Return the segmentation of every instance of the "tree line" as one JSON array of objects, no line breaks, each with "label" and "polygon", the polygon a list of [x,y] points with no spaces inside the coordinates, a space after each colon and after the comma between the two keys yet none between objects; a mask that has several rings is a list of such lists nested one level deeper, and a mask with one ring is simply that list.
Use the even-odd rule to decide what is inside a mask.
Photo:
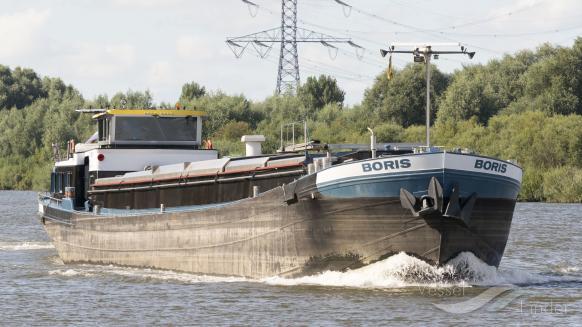
[{"label": "tree line", "polygon": [[[482,154],[518,161],[525,171],[520,200],[532,201],[582,202],[582,38],[578,38],[571,47],[561,47],[544,44],[534,50],[525,50],[482,64],[466,66],[448,75],[432,65],[431,106],[433,144],[472,149]],[[374,128],[378,142],[423,142],[426,99],[424,65],[412,63],[395,72],[391,79],[382,71],[365,93],[361,104],[345,106],[344,92],[335,79],[329,76],[308,77],[294,94],[273,95],[261,101],[251,101],[241,94],[227,94],[221,91],[210,91],[196,82],[184,83],[178,103],[182,106],[208,112],[203,138],[211,139],[222,155],[242,155],[245,149],[239,138],[245,134],[262,134],[266,136],[265,151],[274,151],[278,148],[282,124],[307,120],[311,138],[328,143],[367,143],[369,139],[367,127]],[[84,140],[95,131],[89,116],[76,114],[74,110],[82,107],[105,108],[119,108],[124,104],[129,108],[153,107],[152,96],[148,91],[131,91],[115,93],[111,98],[103,94],[88,101],[72,86],[57,78],[40,77],[31,69],[0,67],[0,189],[46,189],[52,162],[52,143],[64,146],[68,139]],[[298,128],[295,135],[302,139],[303,128]],[[175,105],[162,103],[158,107],[170,108]]]}]

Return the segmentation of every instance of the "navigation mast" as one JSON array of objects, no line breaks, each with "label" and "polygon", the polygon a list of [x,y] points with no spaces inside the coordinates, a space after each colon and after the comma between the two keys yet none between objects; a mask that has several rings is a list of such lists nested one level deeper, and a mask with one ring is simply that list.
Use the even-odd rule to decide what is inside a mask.
[{"label": "navigation mast", "polygon": [[[399,53],[414,54],[414,62],[425,63],[426,85],[426,147],[430,149],[430,80],[431,76],[430,65],[431,58],[438,59],[440,54],[466,54],[471,60],[474,56],[476,52],[468,52],[466,47],[458,43],[393,43],[387,50],[381,49],[380,51],[383,58],[388,54]],[[437,51],[432,49],[436,46],[449,47],[460,47],[460,50]],[[412,46],[414,50],[396,50],[397,47],[410,47]]]}]

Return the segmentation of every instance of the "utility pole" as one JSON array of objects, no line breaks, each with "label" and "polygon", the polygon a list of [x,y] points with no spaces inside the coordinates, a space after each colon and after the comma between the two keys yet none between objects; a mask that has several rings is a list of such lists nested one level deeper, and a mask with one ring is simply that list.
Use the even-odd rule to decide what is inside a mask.
[{"label": "utility pole", "polygon": [[[298,52],[297,43],[318,43],[328,48],[328,49],[337,51],[339,49],[334,45],[341,43],[347,44],[356,49],[356,52],[364,48],[352,42],[350,38],[339,38],[303,28],[297,27],[298,15],[297,6],[299,0],[281,0],[281,22],[280,27],[261,31],[259,32],[237,37],[227,37],[226,42],[237,58],[240,58],[246,49],[251,46],[261,58],[267,57],[271,50],[274,44],[280,44],[280,50],[276,88],[276,94],[288,92],[293,92],[300,84],[300,78]],[[258,10],[260,6],[248,0],[241,0],[247,5]]]},{"label": "utility pole", "polygon": [[[466,47],[465,47],[459,43],[441,43],[425,44],[404,43],[392,44],[388,50],[381,49],[380,51],[383,58],[388,54],[399,53],[414,54],[414,62],[425,63],[426,87],[426,146],[429,150],[431,145],[430,140],[430,111],[431,107],[430,96],[430,85],[431,75],[430,64],[431,58],[437,60],[441,54],[466,54],[471,60],[474,56],[476,52],[468,52]],[[437,51],[433,50],[433,46],[443,46],[445,47],[456,46],[460,47],[460,50],[452,51]],[[401,46],[411,46],[415,48],[412,50],[396,50],[396,48]]]},{"label": "utility pole", "polygon": [[430,94],[430,84],[431,72],[430,65],[431,55],[428,54],[431,50],[431,46],[426,46],[423,53],[424,55],[425,68],[426,80],[426,127],[427,125],[426,132],[426,145],[429,149],[430,145],[430,113],[431,109]]}]

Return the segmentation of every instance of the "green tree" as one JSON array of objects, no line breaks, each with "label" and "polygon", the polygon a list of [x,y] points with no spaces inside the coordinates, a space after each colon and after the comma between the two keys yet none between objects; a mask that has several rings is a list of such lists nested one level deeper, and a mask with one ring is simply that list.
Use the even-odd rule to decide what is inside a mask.
[{"label": "green tree", "polygon": [[122,108],[131,109],[136,109],[151,108],[153,105],[153,99],[151,93],[147,90],[144,92],[128,90],[128,91],[124,93],[120,92],[116,93],[110,100],[110,106],[118,109]]},{"label": "green tree", "polygon": [[[381,122],[392,122],[406,127],[417,124],[421,124],[425,121],[426,103],[426,82],[424,65],[410,63],[402,71],[398,71],[391,80],[388,80],[385,73],[380,74],[371,88],[366,90],[364,95],[363,106]],[[438,101],[448,84],[448,76],[442,73],[433,65],[431,65],[431,114],[433,118],[438,110]]]},{"label": "green tree", "polygon": [[374,130],[376,137],[377,142],[382,143],[399,142],[403,141],[404,135],[404,128],[397,124],[390,122],[384,123],[375,127]]},{"label": "green tree", "polygon": [[[288,94],[272,96],[261,102],[253,104],[254,111],[259,112],[262,118],[257,125],[257,134],[264,134],[266,138],[264,145],[264,151],[273,152],[280,147],[280,133],[282,125],[297,122],[302,122],[305,118],[304,114],[305,108],[299,98]],[[296,127],[296,139],[302,139],[303,135],[303,128]]]},{"label": "green tree", "polygon": [[309,117],[313,115],[327,104],[335,104],[342,107],[345,95],[344,91],[340,89],[335,78],[325,75],[321,75],[317,78],[312,76],[308,77],[305,83],[298,88],[297,94],[304,107],[310,111]]},{"label": "green tree", "polygon": [[179,101],[182,104],[187,103],[197,98],[199,98],[205,95],[206,95],[206,91],[205,87],[202,86],[195,82],[191,82],[183,85],[182,88],[181,95]]},{"label": "green tree", "polygon": [[561,114],[582,113],[582,104],[580,100],[582,93],[582,39],[578,38],[572,48],[553,47],[547,44],[542,45],[535,51],[521,51],[513,55],[506,55],[500,60],[493,60],[485,65],[470,66],[456,72],[453,76],[451,84],[443,95],[438,116],[439,121],[450,120],[454,121],[465,120],[475,117],[481,124],[486,124],[490,118],[500,112],[507,113],[521,113],[527,111],[541,111],[551,114]]},{"label": "green tree", "polygon": [[470,119],[471,117],[475,117],[481,122],[485,122],[500,109],[495,105],[494,97],[488,88],[482,77],[486,74],[481,72],[482,67],[477,66],[466,68],[463,72],[453,77],[453,81],[446,91],[440,104],[440,110],[438,114],[438,119],[442,121],[449,120],[457,121]]},{"label": "green tree", "polygon": [[575,113],[582,114],[582,76],[582,38],[578,38],[575,42],[572,48],[551,48],[551,52],[548,46],[539,49],[538,52],[544,53],[540,60],[533,64],[523,76],[522,79],[524,86],[524,96],[516,102],[511,104],[505,112],[521,112],[529,110],[533,110],[542,111],[551,114],[568,114]]},{"label": "green tree", "polygon": [[103,109],[110,108],[110,104],[108,96],[105,94],[98,94],[94,99],[90,101],[86,101],[86,105],[88,108]]},{"label": "green tree", "polygon": [[248,123],[244,122],[235,121],[231,121],[226,124],[214,134],[218,138],[233,141],[240,142],[241,137],[244,135],[248,135],[252,133],[252,129],[250,127]]},{"label": "green tree", "polygon": [[181,104],[187,107],[194,108],[206,112],[208,116],[203,131],[204,137],[211,137],[225,125],[229,122],[233,121],[246,122],[254,129],[262,117],[261,113],[255,110],[251,106],[251,102],[246,99],[243,95],[228,95],[223,92],[219,91],[210,93]]},{"label": "green tree", "polygon": [[44,92],[50,101],[55,102],[61,102],[66,100],[81,99],[83,98],[79,91],[75,89],[72,85],[68,85],[63,82],[60,78],[56,78],[44,77],[42,80],[42,87]]},{"label": "green tree", "polygon": [[536,53],[528,50],[519,52],[514,55],[506,55],[500,60],[492,60],[486,65],[478,65],[470,66],[458,71],[453,75],[451,83],[442,97],[438,119],[442,121],[447,120],[459,121],[476,117],[480,123],[487,123],[488,119],[509,105],[523,96],[525,84],[523,77],[530,67],[541,59],[554,53],[554,48],[544,44]]},{"label": "green tree", "polygon": [[31,104],[37,99],[47,96],[43,89],[42,82],[38,76],[32,69],[17,67],[13,70],[5,66],[0,65],[0,109],[3,109],[15,107],[19,109]]}]

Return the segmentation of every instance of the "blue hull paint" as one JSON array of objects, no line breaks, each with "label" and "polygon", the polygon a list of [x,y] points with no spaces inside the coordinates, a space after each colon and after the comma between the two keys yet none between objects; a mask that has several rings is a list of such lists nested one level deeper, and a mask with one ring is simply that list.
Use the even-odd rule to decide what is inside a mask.
[{"label": "blue hull paint", "polygon": [[479,198],[516,199],[520,189],[520,183],[510,178],[490,174],[448,169],[436,169],[433,170],[386,174],[369,177],[346,178],[318,186],[318,191],[325,196],[340,198],[354,198],[359,197],[366,198],[387,197],[391,198],[400,196],[400,189],[404,188],[418,196],[426,194],[429,181],[432,176],[436,177],[443,187],[444,195],[448,195],[454,183],[459,183],[461,197],[468,197],[471,193],[476,192]]}]

